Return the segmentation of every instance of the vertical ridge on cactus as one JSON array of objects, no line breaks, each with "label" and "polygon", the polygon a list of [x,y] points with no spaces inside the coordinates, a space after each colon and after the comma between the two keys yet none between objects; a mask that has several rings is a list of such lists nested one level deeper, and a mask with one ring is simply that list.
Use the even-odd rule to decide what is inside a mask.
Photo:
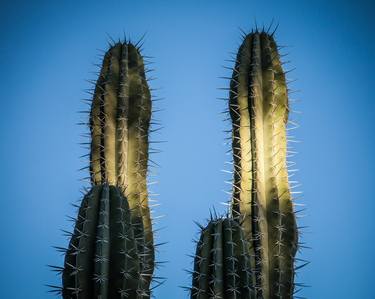
[{"label": "vertical ridge on cactus", "polygon": [[255,270],[254,282],[257,292],[257,298],[291,298],[293,294],[294,282],[294,258],[297,247],[297,230],[291,195],[289,187],[286,157],[287,144],[286,131],[286,126],[288,118],[288,97],[285,76],[281,64],[276,44],[271,34],[256,31],[246,36],[238,52],[230,86],[229,108],[232,121],[232,144],[234,164],[234,173],[233,194],[231,208],[232,216],[240,222],[250,243],[250,252]]},{"label": "vertical ridge on cactus", "polygon": [[126,197],[132,210],[133,222],[141,221],[140,226],[145,232],[146,251],[143,256],[145,268],[144,278],[150,283],[154,268],[154,255],[152,225],[148,200],[147,177],[149,146],[148,136],[151,114],[151,97],[145,75],[143,58],[135,45],[129,43],[117,42],[105,54],[100,74],[95,87],[90,116],[91,145],[90,164],[91,181],[93,185],[108,183],[119,187]]}]

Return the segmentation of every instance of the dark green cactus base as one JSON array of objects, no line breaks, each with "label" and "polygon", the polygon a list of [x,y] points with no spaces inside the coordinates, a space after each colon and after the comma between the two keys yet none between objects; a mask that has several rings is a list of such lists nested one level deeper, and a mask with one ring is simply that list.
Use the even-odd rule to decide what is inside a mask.
[{"label": "dark green cactus base", "polygon": [[197,246],[196,256],[194,262],[194,268],[191,292],[191,299],[209,299],[213,298],[230,299],[248,299],[255,298],[252,283],[250,263],[249,247],[244,237],[242,229],[238,223],[231,218],[211,220],[206,227],[202,229],[201,236]]},{"label": "dark green cactus base", "polygon": [[63,283],[62,296],[66,299],[70,298],[87,299],[98,298],[102,299],[129,298],[149,298],[150,294],[147,280],[142,274],[144,265],[141,261],[145,255],[144,235],[141,220],[135,226],[131,220],[131,212],[127,201],[118,187],[105,185],[94,186],[82,201],[74,231],[66,254],[62,279]]}]

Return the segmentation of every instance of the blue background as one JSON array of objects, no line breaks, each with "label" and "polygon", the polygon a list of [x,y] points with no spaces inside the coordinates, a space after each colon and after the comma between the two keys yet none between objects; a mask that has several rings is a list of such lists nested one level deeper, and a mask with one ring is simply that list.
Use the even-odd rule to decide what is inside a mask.
[{"label": "blue background", "polygon": [[107,49],[107,33],[114,38],[122,37],[124,31],[136,41],[147,31],[144,53],[153,57],[156,80],[151,82],[152,88],[162,87],[156,94],[166,99],[157,105],[163,110],[157,114],[165,129],[152,137],[156,140],[167,140],[160,147],[164,152],[153,157],[161,166],[156,177],[160,183],[152,188],[159,196],[160,205],[154,215],[165,215],[160,224],[159,242],[170,242],[159,250],[159,259],[170,262],[156,273],[169,279],[155,291],[156,298],[186,298],[185,291],[178,286],[188,286],[190,282],[184,269],[191,269],[192,258],[187,255],[195,252],[192,240],[199,232],[192,220],[203,221],[213,206],[221,214],[226,208],[219,204],[229,198],[223,191],[231,188],[223,182],[231,177],[220,171],[231,158],[224,143],[225,130],[231,127],[220,112],[226,109],[225,102],[214,98],[227,96],[226,92],[216,88],[229,85],[217,77],[231,75],[222,65],[232,66],[230,52],[236,51],[241,41],[239,27],[249,31],[256,23],[268,26],[273,18],[280,24],[276,37],[279,44],[288,46],[281,53],[288,53],[286,69],[297,68],[289,74],[289,79],[299,79],[290,87],[301,91],[290,96],[300,101],[291,108],[304,112],[290,115],[302,125],[294,134],[301,142],[297,146],[300,153],[295,157],[304,194],[302,201],[308,206],[300,223],[309,227],[302,236],[310,249],[304,250],[300,256],[311,261],[310,265],[302,270],[296,279],[311,286],[300,293],[308,298],[352,298],[373,299],[373,270],[375,265],[374,220],[374,123],[375,102],[372,93],[374,86],[374,5],[368,1],[149,1],[52,1],[7,1],[0,4],[0,66],[1,101],[0,134],[1,195],[0,298],[50,298],[44,283],[58,283],[58,279],[45,264],[62,264],[62,257],[52,249],[52,245],[66,246],[68,242],[58,229],[72,229],[64,215],[76,213],[69,203],[78,200],[86,173],[78,170],[88,163],[78,157],[87,152],[79,146],[86,129],[75,125],[83,116],[76,112],[87,108],[79,99],[87,97],[84,90],[91,87],[84,79],[95,79],[96,63],[100,63],[100,49]]}]

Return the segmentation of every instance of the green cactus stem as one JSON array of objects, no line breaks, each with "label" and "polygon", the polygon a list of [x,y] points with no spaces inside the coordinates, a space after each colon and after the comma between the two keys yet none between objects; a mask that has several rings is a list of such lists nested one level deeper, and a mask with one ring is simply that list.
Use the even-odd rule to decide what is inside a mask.
[{"label": "green cactus stem", "polygon": [[241,227],[237,222],[229,218],[210,220],[206,227],[202,228],[200,240],[198,241],[194,264],[191,293],[191,299],[208,299],[212,298],[231,299],[248,299],[255,298],[251,275],[249,248]]},{"label": "green cactus stem", "polygon": [[148,137],[151,113],[151,96],[145,76],[144,64],[143,59],[137,47],[127,42],[123,43],[119,42],[114,45],[106,52],[99,77],[97,81],[93,98],[90,117],[91,144],[90,163],[91,180],[93,185],[98,185],[106,183],[119,187],[127,198],[132,214],[132,222],[135,223],[141,219],[148,251],[145,257],[147,266],[143,269],[151,282],[154,266],[154,255],[152,225],[148,200],[147,179],[148,157],[149,153],[148,149],[149,145]]},{"label": "green cactus stem", "polygon": [[231,209],[233,217],[241,223],[245,235],[250,243],[250,252],[255,275],[254,280],[257,298],[267,299],[278,298],[292,298],[294,287],[294,258],[296,253],[298,236],[294,211],[288,179],[287,162],[286,158],[287,146],[286,126],[288,119],[288,92],[277,46],[272,35],[257,31],[247,35],[239,49],[230,85],[229,109],[232,120],[232,143],[234,166],[234,174],[233,193]]},{"label": "green cactus stem", "polygon": [[64,299],[90,299],[95,298],[108,299],[125,298],[134,299],[150,297],[147,279],[142,275],[142,252],[144,251],[141,232],[142,232],[141,222],[136,224],[132,223],[132,212],[126,199],[119,188],[105,184],[95,186],[84,196],[69,246],[66,252],[62,278],[63,282],[62,295]]}]

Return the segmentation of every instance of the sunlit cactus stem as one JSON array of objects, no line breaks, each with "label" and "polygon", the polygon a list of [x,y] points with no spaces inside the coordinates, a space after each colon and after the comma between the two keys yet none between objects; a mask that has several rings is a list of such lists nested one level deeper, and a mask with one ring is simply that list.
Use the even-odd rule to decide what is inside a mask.
[{"label": "sunlit cactus stem", "polygon": [[198,242],[194,262],[194,267],[191,291],[191,299],[209,299],[213,298],[230,299],[250,299],[254,298],[254,288],[252,284],[250,262],[249,247],[243,233],[242,229],[238,223],[232,219],[228,218],[218,218],[210,221],[206,227],[202,227],[200,239]]},{"label": "sunlit cactus stem", "polygon": [[257,298],[269,299],[276,298],[292,298],[294,290],[294,259],[297,247],[297,230],[288,178],[286,154],[287,154],[287,142],[286,129],[288,118],[288,93],[286,81],[277,47],[272,34],[256,31],[246,36],[238,52],[230,86],[230,94],[229,107],[233,125],[232,132],[232,143],[234,166],[234,172],[233,195],[231,208],[233,217],[239,221],[250,244],[250,252],[255,275],[254,280]]},{"label": "sunlit cactus stem", "polygon": [[144,231],[144,238],[145,250],[142,255],[144,262],[141,270],[149,283],[150,283],[154,268],[154,254],[152,226],[148,201],[147,178],[149,144],[148,137],[151,113],[151,96],[146,79],[143,59],[137,47],[130,43],[124,43],[118,42],[107,51],[104,57],[100,75],[97,81],[93,98],[90,119],[91,140],[90,167],[92,185],[97,185],[106,183],[119,187],[127,198],[132,214],[132,222],[139,225]]}]

